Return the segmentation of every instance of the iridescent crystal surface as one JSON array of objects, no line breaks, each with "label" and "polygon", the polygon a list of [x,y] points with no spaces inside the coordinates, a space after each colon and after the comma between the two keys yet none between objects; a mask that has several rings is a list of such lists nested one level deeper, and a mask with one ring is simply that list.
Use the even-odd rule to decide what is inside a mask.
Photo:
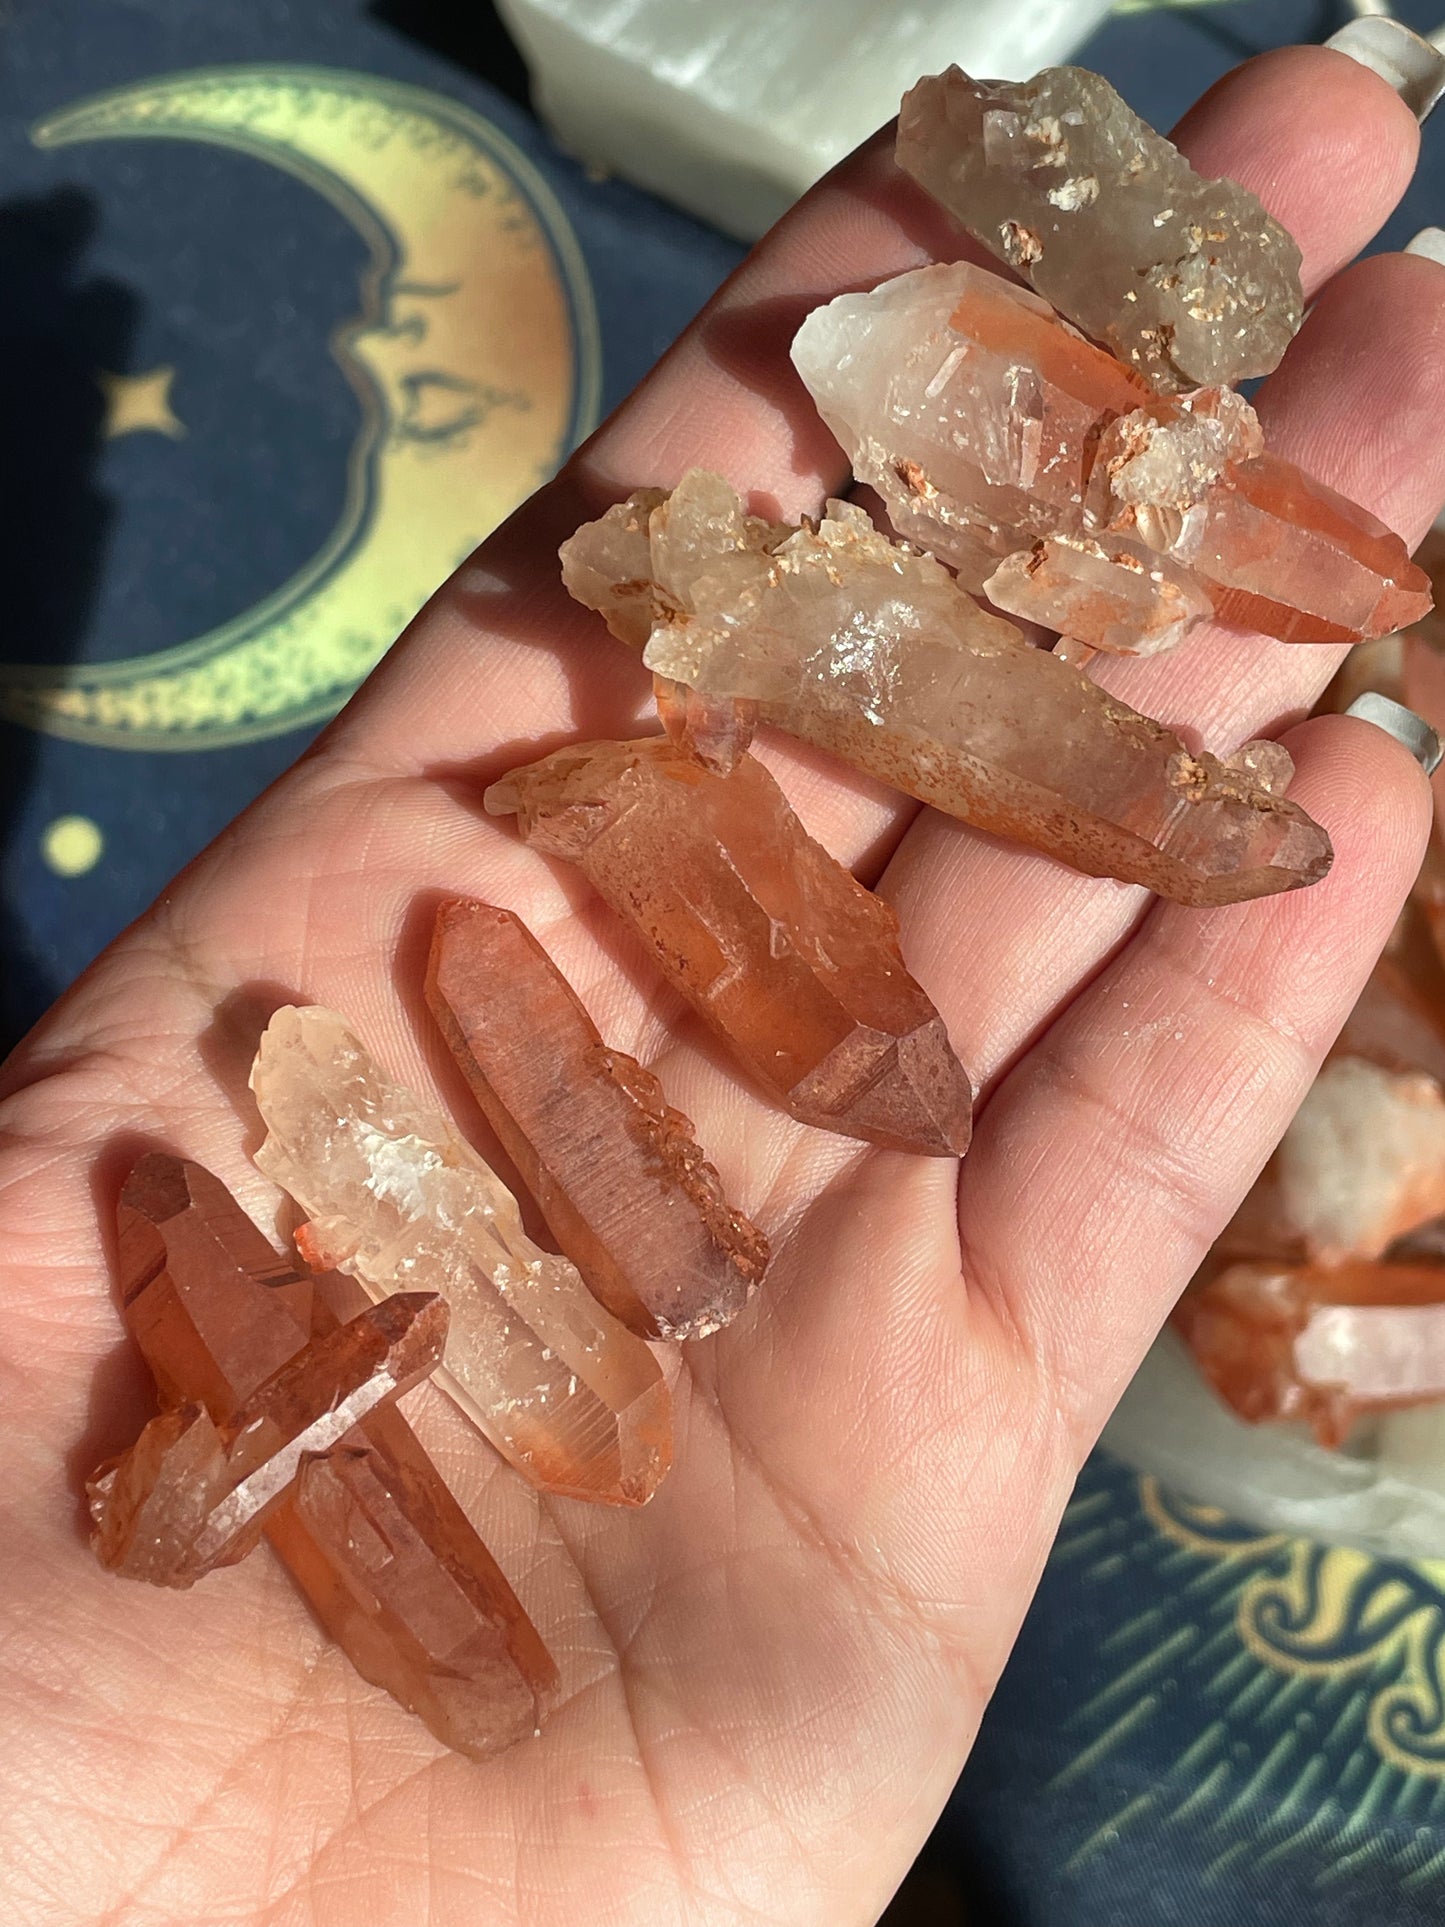
[{"label": "iridescent crystal surface", "polygon": [[485,795],[490,812],[517,814],[524,839],[535,849],[576,862],[605,900],[638,931],[663,972],[755,1076],[802,1121],[898,1149],[956,1156],[968,1146],[972,1088],[949,1043],[942,1018],[902,963],[896,914],[809,837],[771,776],[754,758],[743,756],[727,776],[708,768],[662,737],[637,742],[584,744],[512,772]]},{"label": "iridescent crystal surface", "polygon": [[[371,1411],[323,1456],[306,1460],[295,1487],[265,1521],[266,1536],[358,1671],[421,1717],[445,1744],[479,1759],[533,1732],[557,1677],[552,1661],[521,1605],[399,1411],[386,1404]],[[171,1411],[202,1407],[216,1427],[231,1424],[245,1401],[309,1345],[357,1316],[369,1302],[356,1284],[332,1273],[312,1277],[281,1258],[215,1177],[198,1165],[152,1153],[135,1164],[122,1190],[118,1213],[120,1283],[125,1318]]]},{"label": "iridescent crystal surface", "polygon": [[617,635],[636,644],[649,580],[656,589],[645,659],[654,671],[718,699],[741,699],[770,721],[896,787],[997,834],[1025,841],[1082,870],[1136,882],[1190,904],[1228,903],[1313,882],[1327,870],[1332,852],[1325,832],[1277,791],[1278,768],[1263,782],[1247,751],[1229,763],[1188,753],[1178,736],[1107,695],[1078,668],[1026,643],[1012,625],[979,608],[936,561],[883,538],[858,506],[831,502],[819,526],[784,531],[744,514],[736,494],[719,478],[693,471],[667,500],[621,505],[574,535],[563,554],[568,587],[599,609]]},{"label": "iridescent crystal surface", "polygon": [[1303,317],[1299,247],[1252,193],[1233,181],[1203,179],[1170,142],[1138,118],[1102,75],[1072,66],[1047,69],[1026,82],[973,80],[956,66],[918,82],[901,104],[896,151],[899,162],[979,240],[1078,327],[1164,390],[1231,382],[1268,373],[1277,365]]},{"label": "iridescent crystal surface", "polygon": [[594,1300],[571,1262],[541,1250],[527,1236],[513,1195],[444,1117],[388,1076],[335,1012],[286,1006],[274,1015],[262,1039],[250,1080],[268,1135],[255,1160],[310,1216],[298,1241],[309,1261],[356,1276],[375,1300],[399,1290],[439,1291],[452,1310],[445,1365],[436,1380],[520,1471],[550,1491],[614,1504],[641,1504],[652,1495],[671,1458],[670,1402],[658,1363],[647,1347]]},{"label": "iridescent crystal surface", "polygon": [[1189,575],[1222,619],[1294,641],[1354,641],[1416,621],[1430,606],[1429,582],[1398,538],[1367,511],[1263,450],[1256,419],[1243,398],[1215,388],[1179,398],[1155,397],[1130,371],[1072,331],[1037,298],[965,263],[915,269],[867,293],[843,295],[810,313],[794,340],[793,361],[860,478],[880,491],[896,531],[951,565],[966,588],[980,590],[1001,559],[1056,535],[1123,534]]},{"label": "iridescent crystal surface", "polygon": [[710,1334],[736,1316],[767,1265],[769,1248],[761,1233],[727,1203],[718,1177],[693,1137],[690,1121],[667,1105],[657,1078],[628,1054],[608,1048],[575,992],[519,917],[481,902],[458,900],[440,906],[434,932],[427,982],[427,1002],[473,1093],[556,1237],[595,1295],[622,1321],[645,1336],[681,1339]]}]

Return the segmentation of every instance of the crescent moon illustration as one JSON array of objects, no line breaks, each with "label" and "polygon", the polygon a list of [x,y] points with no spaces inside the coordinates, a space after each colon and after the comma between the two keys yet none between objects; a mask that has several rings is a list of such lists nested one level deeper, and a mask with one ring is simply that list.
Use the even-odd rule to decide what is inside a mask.
[{"label": "crescent moon illustration", "polygon": [[274,735],[333,715],[447,573],[541,481],[596,419],[600,377],[599,333],[586,269],[566,218],[539,172],[497,129],[473,112],[430,92],[357,72],[252,65],[159,76],[73,105],[36,126],[31,137],[43,148],[111,138],[195,139],[246,153],[293,174],[331,202],[369,244],[359,315],[336,332],[331,349],[361,399],[364,423],[351,454],[345,506],[326,543],[300,571],[244,614],[179,646],[59,669],[0,664],[0,715],[62,737],[113,747],[192,750]]}]

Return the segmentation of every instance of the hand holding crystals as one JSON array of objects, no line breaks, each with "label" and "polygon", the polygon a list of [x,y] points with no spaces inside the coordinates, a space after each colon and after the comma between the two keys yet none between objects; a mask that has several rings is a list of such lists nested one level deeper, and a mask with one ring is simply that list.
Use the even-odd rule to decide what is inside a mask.
[{"label": "hand holding crystals", "polygon": [[[634,737],[647,725],[648,679],[556,582],[559,541],[632,489],[705,465],[757,490],[754,509],[796,520],[843,486],[841,459],[788,364],[788,341],[818,301],[958,251],[958,235],[895,170],[885,142],[858,156],[764,244],[664,366],[572,467],[458,572],[329,736],[92,969],[9,1064],[0,1176],[0,1244],[5,1270],[5,1622],[9,1864],[79,1921],[138,1910],[160,1919],[477,1918],[552,1927],[590,1916],[732,1920],[743,1905],[844,1923],[876,1919],[959,1769],[1025,1609],[1080,1458],[1170,1304],[1283,1128],[1377,953],[1417,863],[1428,809],[1415,764],[1379,730],[1333,717],[1290,731],[1295,798],[1333,837],[1335,868],[1316,887],[1220,911],[1167,907],[920,809],[812,753],[765,740],[766,758],[812,834],[895,903],[909,964],[983,1088],[975,1139],[963,1168],[816,1132],[742,1084],[581,887],[479,811],[482,785],[568,741]],[[474,1767],[347,1669],[261,1552],[184,1593],[120,1586],[85,1547],[66,1473],[128,1443],[151,1410],[106,1288],[108,1257],[93,1201],[98,1146],[138,1138],[207,1163],[269,1227],[275,1195],[250,1172],[242,1099],[258,1031],[276,1004],[317,1001],[348,1013],[408,1085],[430,1087],[412,993],[424,961],[417,897],[475,896],[516,909],[552,952],[611,1042],[659,1071],[739,1206],[774,1242],[770,1282],[729,1330],[688,1348],[674,1380],[678,1463],[647,1509],[607,1512],[537,1495],[429,1398],[415,1417],[560,1664],[561,1692],[542,1737]],[[1382,81],[1336,54],[1301,49],[1253,62],[1188,117],[1180,140],[1202,171],[1252,184],[1301,245],[1313,311],[1258,406],[1289,456],[1417,540],[1445,495],[1445,368],[1429,343],[1445,284],[1432,261],[1387,256],[1339,273],[1390,213],[1415,164],[1414,120]],[[1170,656],[1103,665],[1109,693],[1226,753],[1309,707],[1337,653],[1201,631]]]}]

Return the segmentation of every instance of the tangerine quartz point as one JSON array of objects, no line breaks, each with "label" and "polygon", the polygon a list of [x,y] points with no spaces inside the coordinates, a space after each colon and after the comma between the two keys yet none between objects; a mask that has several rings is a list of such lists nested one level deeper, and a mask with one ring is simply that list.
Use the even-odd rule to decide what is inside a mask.
[{"label": "tangerine quartz point", "polygon": [[202,1405],[192,1404],[160,1414],[115,1466],[91,1483],[96,1553],[107,1567],[154,1583],[186,1588],[216,1566],[234,1563],[258,1542],[263,1521],[287,1496],[305,1459],[329,1452],[378,1404],[400,1396],[432,1373],[441,1359],[447,1324],[447,1305],[435,1295],[404,1294],[364,1311],[331,1334],[315,1338],[245,1399],[228,1423],[218,1427]]},{"label": "tangerine quartz point", "polygon": [[1163,389],[1232,382],[1268,373],[1277,365],[1303,317],[1299,247],[1252,193],[1234,181],[1203,179],[1170,142],[1140,119],[1101,75],[1075,67],[1048,68],[1028,81],[975,80],[956,67],[919,81],[901,104],[896,150],[898,162],[978,240],[1069,319]]},{"label": "tangerine quartz point", "polygon": [[[534,1733],[558,1678],[552,1660],[508,1583],[394,1403],[370,1409],[326,1454],[302,1461],[299,1477],[265,1519],[264,1532],[328,1631],[362,1675],[419,1715],[444,1744],[479,1759]],[[307,1275],[279,1256],[218,1180],[200,1166],[163,1154],[148,1154],[133,1167],[122,1190],[118,1211],[120,1283],[125,1320],[156,1379],[165,1410],[142,1437],[155,1460],[188,1434],[203,1469],[212,1458],[201,1414],[218,1437],[266,1383],[365,1310],[369,1302],[359,1286],[335,1274]]]},{"label": "tangerine quartz point", "polygon": [[[1032,845],[1079,870],[1137,883],[1189,905],[1219,905],[1313,883],[1327,872],[1332,854],[1327,833],[1280,793],[1276,766],[1256,744],[1242,761],[1190,755],[1179,737],[1108,695],[1077,666],[1026,644],[1014,626],[980,608],[935,560],[882,536],[859,506],[831,501],[820,523],[786,531],[744,515],[737,494],[719,477],[693,470],[668,498],[648,492],[579,530],[564,548],[564,575],[574,595],[590,600],[619,638],[636,644],[643,585],[653,582],[646,664],[716,700],[753,704],[764,719],[927,803],[993,833]],[[587,804],[579,801],[571,818],[556,804],[549,811],[547,838],[587,843]],[[490,808],[516,787],[506,778],[491,794]]]},{"label": "tangerine quartz point", "polygon": [[[1257,419],[1244,398],[1216,385],[1181,396],[1161,396],[1111,356],[1080,337],[1035,296],[962,262],[914,269],[864,294],[846,294],[810,313],[793,341],[793,361],[859,478],[880,491],[896,532],[953,567],[966,590],[980,591],[1003,559],[1055,538],[1128,539],[1206,596],[1217,619],[1292,641],[1360,641],[1415,621],[1431,607],[1429,581],[1398,537],[1365,510],[1265,450]],[[1072,632],[1079,642],[1103,647],[1122,579],[1115,575],[1116,593],[1097,607],[1101,632],[1084,632],[1091,605],[1077,597]]]},{"label": "tangerine quartz point", "polygon": [[525,925],[510,911],[459,899],[442,905],[436,919],[427,982],[427,1002],[477,1101],[545,1216],[552,1233],[598,1299],[631,1329],[647,1337],[678,1339],[708,1335],[735,1317],[762,1276],[770,1255],[763,1235],[725,1201],[717,1174],[693,1139],[691,1122],[667,1105],[656,1077],[627,1054],[608,1049],[575,992]]},{"label": "tangerine quartz point", "polygon": [[1261,1261],[1236,1263],[1186,1293],[1172,1315],[1209,1382],[1228,1405],[1250,1423],[1294,1418],[1309,1423],[1324,1446],[1341,1445],[1360,1415],[1445,1399],[1445,1264],[1384,1263],[1353,1260],[1334,1266],[1282,1266]]},{"label": "tangerine quartz point", "polygon": [[662,738],[581,745],[509,773],[484,799],[493,814],[516,813],[527,844],[578,863],[601,896],[637,931],[665,975],[764,1087],[805,1123],[893,1148],[935,1155],[961,1155],[971,1129],[972,1085],[949,1044],[942,1018],[902,963],[896,915],[809,836],[764,766],[746,755],[724,776]]},{"label": "tangerine quartz point", "polygon": [[[383,1403],[329,1455],[303,1462],[294,1494],[270,1519],[266,1532],[319,1619],[362,1674],[420,1717],[445,1746],[479,1760],[536,1733],[559,1680],[554,1661],[502,1572],[397,1406]],[[315,1277],[315,1324],[319,1334],[355,1317],[369,1300],[358,1283],[331,1271]]]},{"label": "tangerine quartz point", "polygon": [[310,1215],[302,1247],[309,1259],[355,1276],[375,1301],[401,1289],[437,1291],[452,1312],[444,1365],[436,1381],[509,1460],[544,1490],[605,1503],[635,1505],[650,1498],[671,1460],[671,1404],[658,1362],[646,1345],[593,1299],[572,1262],[539,1249],[526,1235],[515,1198],[445,1117],[388,1076],[335,1012],[286,1006],[275,1014],[262,1038],[250,1081],[268,1133],[255,1162]]}]

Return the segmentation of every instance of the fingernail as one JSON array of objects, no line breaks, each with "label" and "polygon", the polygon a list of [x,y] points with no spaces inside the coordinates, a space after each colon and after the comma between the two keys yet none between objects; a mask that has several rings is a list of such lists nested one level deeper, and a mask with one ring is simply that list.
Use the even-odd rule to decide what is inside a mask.
[{"label": "fingernail", "polygon": [[1439,767],[1445,752],[1436,731],[1411,709],[1375,692],[1367,692],[1353,700],[1344,713],[1375,725],[1404,746],[1428,776]]},{"label": "fingernail", "polygon": [[1445,230],[1433,226],[1422,229],[1407,243],[1404,252],[1445,264]]},{"label": "fingernail", "polygon": [[1346,24],[1323,44],[1348,56],[1382,77],[1403,99],[1422,123],[1445,93],[1445,54],[1396,18],[1370,14]]}]

